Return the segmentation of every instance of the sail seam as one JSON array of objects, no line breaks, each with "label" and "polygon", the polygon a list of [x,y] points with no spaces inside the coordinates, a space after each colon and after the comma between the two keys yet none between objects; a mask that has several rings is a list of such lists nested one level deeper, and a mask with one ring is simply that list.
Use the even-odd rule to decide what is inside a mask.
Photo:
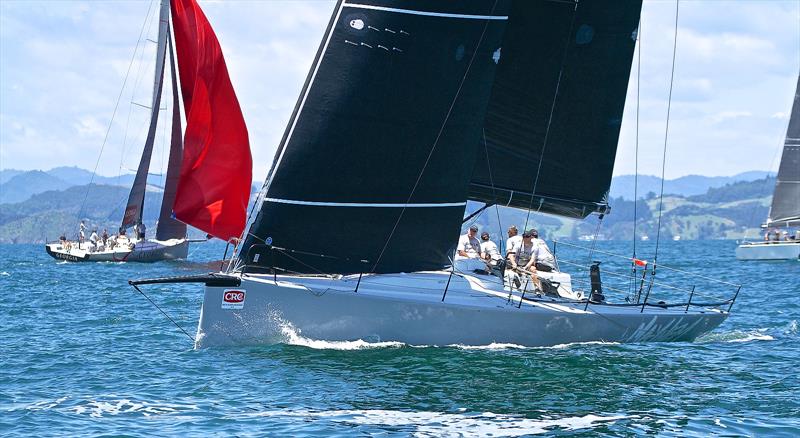
[{"label": "sail seam", "polygon": [[351,203],[329,202],[306,201],[275,198],[265,198],[264,201],[268,202],[299,205],[312,206],[337,207],[358,207],[381,208],[401,208],[405,207],[414,208],[427,208],[450,207],[462,207],[466,205],[466,202],[438,203],[414,203],[410,204],[402,203]]},{"label": "sail seam", "polygon": [[377,6],[360,4],[344,4],[344,7],[373,10],[406,14],[446,18],[472,19],[485,20],[508,20],[508,16],[482,15],[460,14],[447,13],[423,11],[395,8]]}]

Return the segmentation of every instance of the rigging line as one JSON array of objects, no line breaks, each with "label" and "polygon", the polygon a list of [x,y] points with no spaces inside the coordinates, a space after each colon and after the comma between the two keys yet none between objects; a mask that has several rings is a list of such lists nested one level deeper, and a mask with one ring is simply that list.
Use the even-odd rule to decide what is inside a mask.
[{"label": "rigging line", "polygon": [[567,34],[567,38],[562,56],[561,65],[548,119],[547,125],[537,166],[537,169],[531,191],[530,200],[527,212],[525,223],[523,230],[527,230],[536,190],[542,166],[542,163],[548,140],[559,92],[567,55],[569,51],[570,42],[572,37],[575,20],[577,13],[578,2],[575,1],[569,30]]},{"label": "rigging line", "polygon": [[638,168],[639,146],[640,99],[641,57],[641,17],[640,20],[637,33],[638,44],[637,61],[636,115],[635,130],[635,163],[634,186],[634,212],[633,235],[633,258],[636,258],[636,237],[638,213],[637,205],[638,197]]},{"label": "rigging line", "polygon": [[497,217],[498,225],[499,229],[500,251],[501,254],[505,254],[504,245],[503,232],[503,228],[499,212],[499,208],[497,200],[496,188],[493,179],[493,175],[488,148],[485,132],[485,128],[482,130],[484,147],[490,182],[492,189],[493,197],[493,201]]},{"label": "rigging line", "polygon": [[[127,147],[128,136],[129,132],[131,115],[133,112],[133,106],[137,105],[135,101],[135,94],[141,80],[144,61],[145,47],[142,47],[137,66],[137,73],[134,75],[133,86],[131,87],[129,109],[128,110],[123,138],[117,181],[119,186],[121,183],[121,175],[125,158],[125,151]],[[150,13],[150,9],[149,9],[145,20],[149,20],[149,24],[146,24],[146,32],[149,34],[152,28],[153,18],[155,14],[151,18]],[[134,53],[134,58],[136,55],[136,50]],[[141,34],[140,36],[140,43],[141,41]]]},{"label": "rigging line", "polygon": [[143,296],[157,309],[170,321],[182,332],[189,338],[192,343],[194,343],[194,338],[173,319],[147,295],[134,284],[130,285]]},{"label": "rigging line", "polygon": [[592,260],[596,245],[597,240],[603,220],[604,215],[601,215],[598,220],[598,223],[596,227],[591,246],[589,251],[588,258],[588,264],[592,264]]},{"label": "rigging line", "polygon": [[[450,116],[473,64],[485,36],[490,20],[486,20],[483,29],[469,63],[461,80],[459,86],[443,121],[436,138],[430,150],[407,199],[406,204],[410,202],[442,135],[447,122]],[[372,268],[372,272],[376,269],[392,238],[407,208],[404,205],[383,247]],[[489,13],[493,13],[496,8],[498,0],[496,0]]]},{"label": "rigging line", "polygon": [[[633,225],[632,248],[632,259],[636,258],[637,223],[638,217],[638,168],[639,146],[640,101],[641,69],[641,34],[642,26],[640,17],[637,33],[637,68],[636,97],[635,145],[635,163],[634,186]],[[628,292],[630,298],[636,285],[636,263],[632,260],[631,262],[632,267]]]},{"label": "rigging line", "polygon": [[87,187],[84,198],[82,202],[78,217],[81,218],[90,189],[96,174],[103,151],[108,139],[113,122],[115,116],[131,70],[146,25],[153,2],[153,0],[151,1],[148,7],[147,15],[140,31],[139,39],[138,40],[124,79],[123,84],[113,110],[111,120],[105,134],[97,160],[88,186]]},{"label": "rigging line", "polygon": [[660,240],[661,226],[663,210],[663,201],[665,170],[667,146],[668,141],[669,125],[671,106],[671,99],[673,90],[677,42],[679,11],[679,4],[680,0],[676,0],[675,18],[675,22],[672,59],[671,73],[666,121],[662,162],[661,185],[659,201],[659,208],[657,232],[653,270],[655,271],[658,254]]}]

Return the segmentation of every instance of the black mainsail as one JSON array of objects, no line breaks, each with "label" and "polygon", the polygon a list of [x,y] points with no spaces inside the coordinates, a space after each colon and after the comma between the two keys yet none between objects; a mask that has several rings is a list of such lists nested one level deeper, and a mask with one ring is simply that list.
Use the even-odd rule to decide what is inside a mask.
[{"label": "black mainsail", "polygon": [[[256,263],[301,273],[406,272],[441,268],[449,263],[448,254],[457,239],[466,202],[467,190],[496,65],[496,55],[507,19],[508,0],[478,0],[459,2],[370,0],[366,1],[339,1],[274,162],[239,254],[243,258],[251,245],[265,242],[299,252],[278,254],[274,261],[264,257]],[[300,252],[323,254],[328,258],[306,255]]]},{"label": "black mainsail", "polygon": [[580,219],[595,211],[606,211],[606,194],[610,185],[641,10],[641,0],[596,0],[575,2],[535,1],[515,1],[510,14],[485,126],[485,133],[470,185],[470,199],[490,204],[505,205]]},{"label": "black mainsail", "polygon": [[795,227],[800,226],[800,76],[799,74],[791,113],[774,192],[768,220],[765,226],[774,227]]}]

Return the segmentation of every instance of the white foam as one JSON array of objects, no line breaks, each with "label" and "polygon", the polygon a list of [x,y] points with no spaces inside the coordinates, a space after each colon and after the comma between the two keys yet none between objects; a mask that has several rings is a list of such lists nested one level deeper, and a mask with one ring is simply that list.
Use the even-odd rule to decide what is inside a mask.
[{"label": "white foam", "polygon": [[797,320],[792,320],[787,324],[787,328],[784,331],[785,334],[794,335],[798,333],[798,324]]},{"label": "white foam", "polygon": [[488,345],[478,346],[474,346],[459,344],[448,345],[448,347],[453,347],[466,350],[493,350],[516,349],[564,349],[576,346],[597,345],[618,345],[618,342],[589,341],[587,342],[579,342],[563,344],[559,344],[551,346],[533,347],[529,347],[516,344],[506,343],[493,343]]},{"label": "white foam", "polygon": [[753,333],[740,338],[736,338],[728,340],[727,342],[735,343],[738,342],[763,341],[771,341],[775,338],[766,334],[757,333]]},{"label": "white foam", "polygon": [[473,437],[496,436],[519,436],[548,433],[556,429],[569,430],[567,431],[592,428],[600,424],[605,424],[631,417],[623,416],[599,416],[590,414],[580,417],[530,419],[517,416],[487,412],[475,415],[428,412],[414,412],[383,410],[342,410],[320,411],[296,410],[269,410],[242,415],[250,416],[298,418],[361,425],[399,427],[409,427],[414,436],[454,436]]},{"label": "white foam", "polygon": [[299,331],[290,322],[280,320],[280,328],[287,344],[293,345],[297,345],[315,349],[348,350],[356,350],[376,348],[395,348],[404,346],[406,344],[399,342],[370,342],[360,339],[353,341],[329,341],[309,339],[300,335]]},{"label": "white foam", "polygon": [[68,399],[68,397],[62,397],[55,400],[42,400],[38,402],[33,403],[25,407],[25,409],[35,411],[52,409],[56,407]]},{"label": "white foam", "polygon": [[477,346],[458,344],[447,345],[451,347],[467,350],[493,350],[516,349],[527,349],[528,347],[516,344],[506,343],[492,343],[488,345]]},{"label": "white foam", "polygon": [[3,272],[0,272],[0,275],[5,276],[10,276],[11,274],[5,271],[1,271]]},{"label": "white foam", "polygon": [[169,403],[157,402],[144,402],[134,401],[127,399],[119,399],[108,401],[90,400],[71,409],[76,415],[88,415],[94,418],[101,418],[105,416],[112,416],[124,414],[139,414],[147,416],[171,414],[188,410],[195,410],[199,407],[195,405],[181,405]]}]

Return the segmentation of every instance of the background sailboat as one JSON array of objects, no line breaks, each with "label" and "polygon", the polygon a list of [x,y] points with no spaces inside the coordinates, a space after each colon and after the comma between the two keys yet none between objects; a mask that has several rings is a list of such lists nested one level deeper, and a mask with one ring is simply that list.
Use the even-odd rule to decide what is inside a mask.
[{"label": "background sailboat", "polygon": [[736,257],[741,260],[771,260],[800,259],[800,74],[798,80],[788,127],[778,172],[769,215],[762,227],[765,231],[765,240],[758,242],[746,242],[739,245],[736,250]]},{"label": "background sailboat", "polygon": [[[187,224],[203,230],[210,236],[228,240],[239,236],[244,225],[252,175],[252,163],[246,126],[228,75],[219,45],[210,28],[203,34],[202,24],[207,23],[200,10],[194,10],[194,2],[161,0],[153,92],[150,119],[145,144],[120,227],[120,234],[132,227],[135,231],[125,238],[116,238],[119,244],[112,248],[105,244],[102,251],[90,251],[87,243],[66,245],[62,242],[46,244],[46,251],[54,258],[72,261],[133,261],[146,262],[184,258],[188,255]],[[144,200],[162,98],[163,81],[167,58],[169,61],[173,100],[170,151],[160,212],[154,239],[146,239],[146,234],[142,233]],[[186,137],[182,139],[176,52],[181,81],[181,89],[187,122]],[[172,34],[174,30],[177,51],[173,49]],[[170,24],[170,7],[174,21]]]}]

